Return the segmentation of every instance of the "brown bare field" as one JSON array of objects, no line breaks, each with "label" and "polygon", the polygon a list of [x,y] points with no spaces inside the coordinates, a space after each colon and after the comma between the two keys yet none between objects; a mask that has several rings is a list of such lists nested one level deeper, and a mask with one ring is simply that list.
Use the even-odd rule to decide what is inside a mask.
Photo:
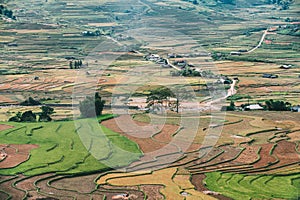
[{"label": "brown bare field", "polygon": [[276,162],[277,160],[274,156],[270,155],[270,152],[272,148],[275,145],[273,144],[263,144],[265,145],[261,145],[261,150],[259,156],[260,154],[260,160],[253,165],[254,168],[266,167],[271,164]]},{"label": "brown bare field", "polygon": [[63,190],[59,190],[55,188],[49,187],[47,183],[52,180],[51,176],[48,176],[48,178],[42,179],[41,179],[37,182],[36,183],[37,187],[39,187],[42,192],[42,194],[47,194],[47,196],[53,197],[59,199],[67,200],[71,199],[76,196],[78,195],[78,198],[83,199],[88,199],[89,197],[88,195],[80,194],[76,192],[74,194],[74,191]]},{"label": "brown bare field", "polygon": [[1,183],[1,190],[2,190],[7,193],[10,194],[12,199],[23,199],[25,195],[25,192],[19,190],[13,187],[12,188],[13,183],[19,179],[21,178],[16,177],[8,180],[5,180],[7,181]]},{"label": "brown bare field", "polygon": [[249,164],[255,162],[258,158],[257,151],[258,153],[259,147],[257,146],[253,146],[245,145],[241,145],[246,149],[237,157],[238,158],[234,160],[237,162],[239,162],[245,164]]},{"label": "brown bare field", "polygon": [[[138,130],[127,129],[126,132],[119,127],[115,119],[111,119],[102,122],[102,125],[114,131],[122,134],[129,138],[131,140],[137,143],[143,152],[148,153],[146,152],[151,152],[162,148],[167,145],[167,143],[171,141],[172,137],[172,136],[176,131],[178,128],[178,126],[166,124],[161,127],[160,128],[161,131],[157,134],[151,132],[147,133],[144,132],[142,137],[138,137],[139,133],[143,134]],[[147,123],[144,123],[135,121],[135,122],[138,126],[142,127],[147,125]],[[118,120],[128,120],[127,116],[120,116]],[[145,135],[149,136],[143,139],[144,135]],[[153,138],[151,137],[155,134]],[[136,135],[137,137],[136,137],[132,135]]]},{"label": "brown bare field", "polygon": [[276,156],[279,160],[279,162],[274,166],[280,166],[293,163],[299,163],[300,161],[300,155],[296,150],[296,143],[287,141],[288,140],[284,140],[277,142],[277,145],[274,150],[272,155]]},{"label": "brown bare field", "polygon": [[0,131],[6,130],[8,129],[15,128],[13,126],[2,124],[0,124]]},{"label": "brown bare field", "polygon": [[38,145],[27,144],[17,145],[12,144],[8,145],[2,145],[4,144],[0,145],[0,149],[2,149],[2,153],[0,153],[5,155],[3,160],[0,163],[0,168],[12,168],[28,160],[29,158],[30,149],[31,150],[39,147],[38,146]]},{"label": "brown bare field", "polygon": [[[191,179],[191,183],[195,186],[195,189],[201,192],[205,191],[209,191],[208,190],[205,186],[205,183],[203,182],[206,177],[205,174],[195,174],[197,175],[192,175]],[[223,196],[224,195],[210,195],[220,200],[232,200],[231,198]]]},{"label": "brown bare field", "polygon": [[69,177],[71,178],[65,177],[61,179],[55,180],[52,183],[51,181],[51,186],[58,189],[67,190],[71,190],[76,191],[80,193],[89,193],[93,191],[95,189],[96,185],[93,181],[97,178],[98,174],[94,175],[92,175],[73,177]]},{"label": "brown bare field", "polygon": [[191,173],[199,172],[202,170],[209,169],[207,168],[212,167],[218,169],[218,168],[221,169],[225,166],[227,166],[239,164],[235,159],[239,154],[241,151],[241,149],[236,148],[229,146],[226,146],[222,147],[218,147],[224,151],[224,152],[210,161],[206,162],[202,164],[200,163],[194,166],[192,166],[187,169],[189,169]]},{"label": "brown bare field", "polygon": [[295,142],[296,142],[300,141],[300,131],[296,131],[292,133],[287,134],[289,135],[288,136],[290,139],[290,141]]},{"label": "brown bare field", "polygon": [[205,153],[204,156],[201,157],[193,162],[189,164],[188,164],[184,166],[188,168],[193,167],[197,167],[199,165],[209,161],[213,158],[218,156],[218,155],[222,154],[222,150],[216,148],[212,148],[208,153],[206,152],[205,151],[207,150],[204,150]]},{"label": "brown bare field", "polygon": [[147,195],[147,199],[150,200],[159,200],[164,199],[164,197],[159,191],[163,189],[164,186],[154,185],[142,185],[138,187],[142,190],[140,191],[142,191]]},{"label": "brown bare field", "polygon": [[35,181],[39,180],[40,179],[45,178],[51,175],[54,175],[52,174],[47,174],[43,175],[31,177],[20,176],[21,180],[19,181],[18,182],[16,186],[17,186],[17,188],[28,191],[32,191],[36,190],[36,186],[34,185]]},{"label": "brown bare field", "polygon": [[[114,178],[109,175],[102,177],[101,177],[99,181],[97,181],[99,184],[105,182],[109,183],[109,184],[118,186],[143,185],[162,185],[166,186],[159,191],[168,199],[185,199],[184,197],[180,195],[181,189],[180,190],[181,185],[182,184],[178,185],[172,181],[172,178],[175,174],[177,170],[176,168],[167,168],[169,169],[164,169],[150,173],[144,174],[143,173],[139,174],[126,173],[124,174],[114,174]],[[191,194],[190,198],[188,199],[215,199],[211,197],[203,194],[203,193],[195,191],[194,189],[191,189],[189,193]],[[185,180],[184,182],[184,186],[186,184]]]}]

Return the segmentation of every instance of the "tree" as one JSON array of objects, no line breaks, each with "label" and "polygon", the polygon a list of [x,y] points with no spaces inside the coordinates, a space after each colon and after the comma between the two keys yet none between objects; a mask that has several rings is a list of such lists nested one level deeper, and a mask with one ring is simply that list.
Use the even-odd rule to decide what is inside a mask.
[{"label": "tree", "polygon": [[79,68],[78,62],[76,61],[74,61],[74,68],[77,69]]},{"label": "tree", "polygon": [[222,3],[226,4],[230,4],[235,5],[235,0],[221,0]]},{"label": "tree", "polygon": [[36,122],[36,115],[31,111],[27,111],[23,113],[21,117],[21,122]]},{"label": "tree", "polygon": [[87,96],[84,100],[80,102],[79,107],[81,114],[82,117],[86,118],[100,116],[102,113],[104,106],[105,102],[100,96],[98,92],[96,92],[94,97],[90,96]]},{"label": "tree", "polygon": [[5,16],[14,20],[17,18],[13,15],[13,11],[8,9],[8,8],[3,5],[0,5],[0,15],[5,15]]},{"label": "tree", "polygon": [[162,87],[155,89],[151,90],[149,96],[148,94],[147,100],[148,106],[146,107],[155,107],[156,105],[161,103],[163,106],[163,100],[168,101],[169,98],[174,96],[174,94],[169,88],[163,87]]},{"label": "tree", "polygon": [[21,120],[22,113],[20,112],[19,111],[16,115],[8,119],[10,120],[7,121],[16,122],[20,122]]},{"label": "tree", "polygon": [[45,122],[50,121],[52,121],[52,118],[49,116],[54,113],[54,109],[52,107],[46,106],[42,106],[41,109],[42,111],[39,115],[39,121],[47,121]]},{"label": "tree", "polygon": [[[175,105],[177,114],[179,112],[179,108],[180,102],[184,100],[191,99],[192,97],[193,96],[191,91],[189,91],[184,87],[179,87],[175,88],[172,90],[168,88],[164,87],[160,87],[162,88],[155,89],[150,91],[150,93],[148,96],[147,100],[148,106],[153,105],[154,105],[157,103],[161,103],[164,101],[162,100],[167,100],[172,97],[177,99],[176,100]],[[172,104],[168,103],[168,107],[169,106]]]},{"label": "tree", "polygon": [[235,105],[233,101],[231,101],[229,106],[227,106],[226,110],[229,111],[234,111],[235,109]]},{"label": "tree", "polygon": [[40,105],[41,103],[39,101],[35,100],[31,97],[28,98],[28,99],[21,103],[20,104],[20,105],[25,106],[31,106]]},{"label": "tree", "polygon": [[180,102],[181,102],[185,100],[192,99],[194,97],[193,93],[194,91],[189,90],[184,87],[181,86],[176,88],[174,94],[175,94],[174,96],[176,99],[176,110],[177,114],[179,112],[179,108]]},{"label": "tree", "polygon": [[70,60],[69,65],[70,69],[73,69],[73,62],[71,61]]},{"label": "tree", "polygon": [[286,111],[290,110],[291,104],[292,103],[281,101],[274,101],[273,99],[269,99],[271,100],[265,101],[265,106],[267,110],[272,111]]}]

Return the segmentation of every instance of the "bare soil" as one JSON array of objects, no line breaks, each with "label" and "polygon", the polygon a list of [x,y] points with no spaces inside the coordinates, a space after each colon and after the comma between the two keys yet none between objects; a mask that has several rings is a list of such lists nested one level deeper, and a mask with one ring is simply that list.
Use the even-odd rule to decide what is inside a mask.
[{"label": "bare soil", "polygon": [[[28,190],[26,191],[34,190],[32,191],[36,190],[36,188],[34,184],[34,182],[42,178],[44,178],[49,176],[52,174],[44,174],[46,175],[35,176],[25,179],[17,183],[16,187],[23,190]],[[23,176],[21,176],[21,178],[26,178]]]},{"label": "bare soil", "polygon": [[255,168],[264,167],[265,167],[269,165],[270,163],[274,163],[276,160],[276,158],[274,156],[270,155],[270,151],[272,148],[274,144],[264,144],[260,146],[262,147],[262,148],[260,152],[260,160],[252,166]]},{"label": "bare soil", "polygon": [[147,200],[157,200],[164,199],[164,196],[159,192],[163,187],[164,189],[164,186],[156,185],[141,185],[140,188],[146,195],[147,196]]},{"label": "bare soil", "polygon": [[[192,175],[191,182],[195,187],[195,189],[201,192],[209,190],[209,189],[206,188],[203,182],[203,181],[206,177],[205,174],[198,174],[196,175]],[[221,195],[210,195],[220,200],[232,200],[231,198]]]},{"label": "bare soil", "polygon": [[258,158],[257,152],[259,148],[259,146],[251,146],[247,145],[243,145],[241,146],[245,148],[245,150],[234,160],[237,162],[245,164],[249,164],[255,162]]},{"label": "bare soil", "polygon": [[0,124],[0,131],[6,130],[8,129],[15,128],[13,126],[2,124]]},{"label": "bare soil", "polygon": [[11,195],[13,197],[10,199],[23,199],[25,195],[25,192],[19,190],[14,188],[13,186],[12,188],[12,184],[19,179],[21,178],[19,177],[12,179],[4,182],[0,184],[0,186],[1,190]]},{"label": "bare soil", "polygon": [[0,162],[0,168],[11,168],[16,166],[28,160],[30,151],[31,150],[35,148],[38,148],[38,145],[27,144],[17,145],[13,144],[9,145],[2,144],[1,146],[0,144],[0,151],[2,148],[2,154],[6,154],[6,156],[4,160]]},{"label": "bare soil", "polygon": [[51,187],[52,186],[58,189],[62,189],[78,191],[80,193],[89,193],[95,189],[96,185],[94,182],[94,181],[98,176],[98,174],[94,174],[94,175],[81,176],[68,178],[68,177],[60,179],[51,183]]},{"label": "bare soil", "polygon": [[[152,139],[151,131],[150,130],[147,134],[147,129],[143,131],[145,131],[142,136],[143,137],[136,137],[132,135],[134,135],[138,136],[138,135],[141,130],[131,129],[126,129],[126,132],[120,128],[118,124],[115,119],[112,119],[104,121],[101,124],[108,128],[125,136],[131,140],[137,143],[142,151],[146,153],[152,152],[160,149],[167,145],[171,140],[172,139],[172,135],[175,133],[178,128],[178,126],[166,124],[159,128],[162,130],[157,134],[155,134]],[[148,124],[146,123],[135,121],[136,125],[140,127],[147,126]],[[127,120],[127,116],[123,115],[121,116],[120,116],[118,120]]]},{"label": "bare soil", "polygon": [[40,188],[40,192],[41,192],[48,195],[47,196],[53,197],[62,200],[67,200],[71,199],[75,196],[78,195],[75,191],[59,190],[48,186],[47,183],[53,179],[58,178],[56,177],[51,178],[49,174],[49,178],[48,179],[44,179],[40,181],[38,181],[36,185]]},{"label": "bare soil", "polygon": [[297,151],[296,153],[296,144],[293,142],[291,142],[284,140],[278,142],[276,147],[273,152],[273,155],[277,157],[279,159],[279,163],[275,164],[277,165],[275,166],[280,165],[278,166],[282,165],[291,164],[296,162],[300,162],[300,155]]}]

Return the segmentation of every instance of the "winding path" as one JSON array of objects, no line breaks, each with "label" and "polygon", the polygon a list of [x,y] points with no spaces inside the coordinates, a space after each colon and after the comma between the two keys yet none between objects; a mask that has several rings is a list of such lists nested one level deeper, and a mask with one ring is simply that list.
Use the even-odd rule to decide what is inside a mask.
[{"label": "winding path", "polygon": [[264,32],[258,45],[254,47],[250,50],[246,52],[242,53],[245,54],[247,54],[252,52],[259,48],[262,44],[265,39],[266,35],[271,34],[275,34],[277,33],[268,32],[268,30],[267,28]]},{"label": "winding path", "polygon": [[265,38],[268,33],[268,29],[266,30],[265,30],[258,45],[253,48],[250,50],[244,53],[250,53],[254,51],[259,48],[262,44]]}]

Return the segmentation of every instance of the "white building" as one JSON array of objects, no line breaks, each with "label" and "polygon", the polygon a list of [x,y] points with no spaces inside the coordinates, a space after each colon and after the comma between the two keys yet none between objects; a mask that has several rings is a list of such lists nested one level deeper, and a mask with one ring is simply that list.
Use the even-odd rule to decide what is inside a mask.
[{"label": "white building", "polygon": [[244,108],[247,110],[263,110],[264,108],[258,104],[252,104],[247,106]]},{"label": "white building", "polygon": [[298,106],[293,106],[291,109],[292,112],[300,112],[300,105],[296,105]]}]

